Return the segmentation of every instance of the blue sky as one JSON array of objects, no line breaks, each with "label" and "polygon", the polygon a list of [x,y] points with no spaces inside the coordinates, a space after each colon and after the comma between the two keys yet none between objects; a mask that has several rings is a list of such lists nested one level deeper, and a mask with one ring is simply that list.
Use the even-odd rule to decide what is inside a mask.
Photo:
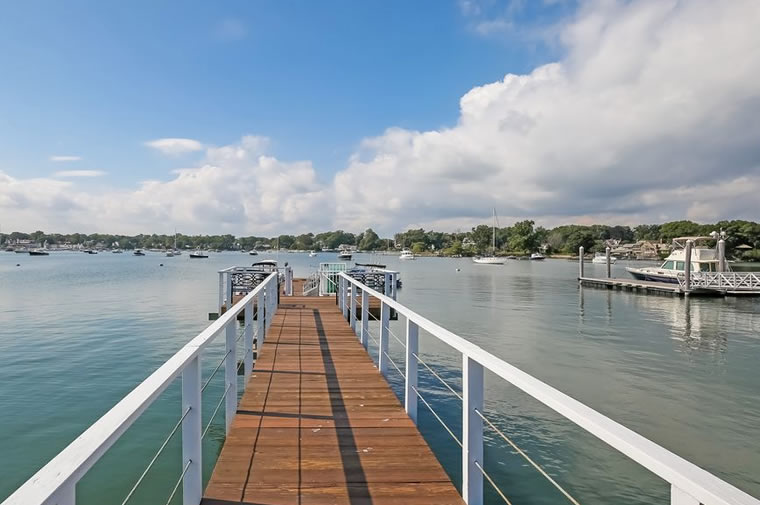
[{"label": "blue sky", "polygon": [[266,234],[372,227],[384,234],[413,226],[453,231],[488,221],[494,207],[504,223],[529,218],[545,226],[570,223],[641,224],[686,218],[706,222],[724,218],[758,219],[756,202],[760,189],[760,54],[760,9],[756,0],[581,0],[257,1],[193,2],[163,1],[99,2],[71,1],[6,2],[0,21],[0,221],[4,230],[155,232]]},{"label": "blue sky", "polygon": [[[43,176],[61,167],[46,161],[53,154],[83,156],[77,168],[103,170],[116,184],[129,184],[145,178],[165,179],[181,160],[165,160],[142,145],[146,140],[165,137],[186,137],[221,146],[245,133],[264,134],[272,138],[273,148],[284,160],[312,159],[319,174],[330,174],[343,167],[362,137],[381,134],[389,125],[422,130],[456,123],[459,98],[477,83],[496,81],[508,72],[524,73],[551,57],[546,45],[501,34],[480,35],[459,2],[429,1],[322,2],[296,1],[176,2],[14,2],[6,4],[0,22],[0,67],[7,70],[0,84],[0,138],[4,139],[0,159],[10,174]],[[517,14],[526,24],[552,18],[565,9],[555,5],[540,9],[520,9]],[[510,4],[488,6],[497,15]]]}]

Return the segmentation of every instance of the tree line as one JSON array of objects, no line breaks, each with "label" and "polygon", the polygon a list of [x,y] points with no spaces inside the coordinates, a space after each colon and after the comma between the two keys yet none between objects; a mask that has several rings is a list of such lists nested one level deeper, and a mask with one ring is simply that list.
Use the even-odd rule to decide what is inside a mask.
[{"label": "tree line", "polygon": [[[576,254],[581,245],[589,252],[603,251],[608,240],[613,239],[626,243],[642,240],[668,243],[673,238],[683,236],[705,236],[714,231],[726,231],[727,252],[743,254],[746,259],[760,260],[760,223],[741,220],[720,221],[713,224],[701,224],[685,220],[656,224],[644,224],[633,227],[617,225],[564,225],[551,228],[536,226],[534,220],[522,220],[510,226],[496,228],[496,254],[525,254],[541,249],[550,254]],[[376,251],[409,247],[416,253],[430,253],[448,255],[471,255],[491,253],[492,227],[483,223],[465,232],[443,232],[421,229],[410,229],[382,239],[371,227],[357,234],[341,230],[295,235],[282,234],[276,237],[220,235],[176,235],[176,244],[178,248],[191,249],[247,250],[276,248],[292,250],[335,249],[342,245],[354,246],[363,251]],[[61,234],[36,231],[32,233],[15,232],[0,235],[0,244],[14,243],[20,240],[30,240],[41,244],[45,242],[52,246],[68,244],[85,247],[118,247],[124,249],[174,248],[175,235],[161,234],[120,235],[116,234]],[[749,245],[753,250],[735,250],[740,245]]]}]

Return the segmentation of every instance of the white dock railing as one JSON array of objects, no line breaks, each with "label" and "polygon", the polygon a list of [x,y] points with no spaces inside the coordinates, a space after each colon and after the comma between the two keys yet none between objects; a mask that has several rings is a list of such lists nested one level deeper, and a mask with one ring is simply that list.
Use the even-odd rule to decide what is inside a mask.
[{"label": "white dock railing", "polygon": [[678,273],[678,279],[680,286],[684,289],[709,289],[721,291],[739,292],[743,291],[754,292],[760,292],[760,274],[753,272],[690,272],[690,276],[687,287],[687,279],[685,273]]},{"label": "white dock railing", "polygon": [[[237,385],[239,368],[243,366],[245,378],[249,377],[253,369],[253,343],[256,335],[260,346],[277,308],[278,277],[276,272],[268,275],[265,280],[188,343],[65,448],[4,501],[2,505],[74,505],[76,501],[76,484],[99,459],[166,389],[179,376],[182,380],[182,408],[178,421],[123,501],[127,503],[172,437],[181,427],[182,449],[182,471],[173,490],[167,489],[170,503],[181,485],[184,505],[198,505],[202,497],[202,441],[223,402],[227,434],[237,409]],[[220,368],[224,369],[225,390],[205,428],[202,423],[201,393]],[[223,332],[226,339],[226,352],[222,360],[202,385],[201,359],[203,351]],[[244,327],[241,335],[237,334],[237,316],[244,311]],[[240,338],[244,339],[242,362],[238,365],[237,346]],[[257,314],[254,330],[254,301]]]},{"label": "white dock railing", "polygon": [[[361,324],[357,334],[366,349],[370,339],[378,346],[378,369],[387,376],[389,363],[405,378],[403,399],[406,411],[416,424],[418,397],[462,448],[462,496],[469,505],[483,504],[483,477],[508,504],[509,502],[485,469],[483,462],[483,430],[484,422],[508,442],[513,444],[484,414],[484,370],[488,370],[529,395],[644,467],[670,484],[671,505],[760,505],[759,500],[550,386],[420,315],[388,296],[372,289],[341,272],[337,304],[356,332],[356,309],[359,305]],[[463,423],[461,439],[450,429],[418,390],[418,362],[432,373],[462,401]],[[420,328],[462,354],[462,391],[461,395],[420,359],[418,348]],[[371,295],[381,301],[380,334],[378,342],[369,332],[368,322],[370,317],[368,300]],[[405,349],[405,367],[403,371],[391,360],[388,349],[390,335],[396,338]],[[389,327],[390,308],[406,319],[406,335],[404,341],[394,335]],[[572,503],[579,503],[522,451],[513,445],[516,450]]]}]

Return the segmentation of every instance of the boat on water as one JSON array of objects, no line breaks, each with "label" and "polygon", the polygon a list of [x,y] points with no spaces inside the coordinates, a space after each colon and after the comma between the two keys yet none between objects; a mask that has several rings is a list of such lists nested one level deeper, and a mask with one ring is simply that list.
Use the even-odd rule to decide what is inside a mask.
[{"label": "boat on water", "polygon": [[[597,252],[592,260],[593,265],[594,264],[606,264],[606,253],[603,253]],[[610,256],[610,263],[612,264],[616,263],[617,259],[616,257],[612,256]]]},{"label": "boat on water", "polygon": [[415,260],[416,258],[412,251],[408,249],[403,249],[399,257],[400,260]]},{"label": "boat on water", "polygon": [[199,250],[197,250],[189,254],[189,257],[192,258],[196,259],[203,258],[209,258],[208,254],[203,251]]},{"label": "boat on water", "polygon": [[338,259],[341,260],[351,260],[352,258],[352,253],[347,250],[343,250],[338,253]]},{"label": "boat on water", "polygon": [[49,252],[43,249],[33,249],[29,251],[29,255],[32,256],[45,256],[49,255]]},{"label": "boat on water", "polygon": [[115,249],[111,251],[113,254],[121,254],[124,252],[120,249]]},{"label": "boat on water", "polygon": [[[686,241],[691,239],[694,243],[691,253],[691,272],[695,273],[704,272],[719,272],[719,260],[717,250],[706,246],[707,241],[715,240],[712,237],[680,237],[673,239],[673,249],[671,253],[659,267],[644,267],[640,268],[626,267],[626,271],[639,280],[670,283],[678,283],[678,275],[684,272],[686,259],[685,250]],[[726,263],[726,271],[731,271],[727,261]]]},{"label": "boat on water", "polygon": [[255,250],[250,250],[249,253],[249,255],[253,256],[257,256],[258,254],[259,253]]},{"label": "boat on water", "polygon": [[136,249],[133,253],[134,256],[145,256],[145,253],[140,249]]},{"label": "boat on water", "polygon": [[544,260],[545,258],[545,256],[538,252],[536,252],[531,254],[529,259],[532,260],[537,261]]},{"label": "boat on water", "polygon": [[29,253],[29,249],[23,248],[19,248],[21,249],[15,249],[14,252],[18,254],[27,254]]},{"label": "boat on water", "polygon": [[87,249],[83,251],[83,252],[87,254],[97,254],[97,251],[92,249]]},{"label": "boat on water", "polygon": [[166,252],[166,257],[174,257],[175,255],[173,251],[171,250],[170,250]]},{"label": "boat on water", "polygon": [[386,265],[385,264],[373,263],[358,263],[358,262],[354,264],[358,267],[363,267],[381,269],[385,269]]},{"label": "boat on water", "polygon": [[312,250],[310,252],[309,250],[308,256],[311,257],[316,257],[317,255],[316,251]]},{"label": "boat on water", "polygon": [[482,256],[473,258],[473,262],[477,264],[498,265],[502,265],[506,262],[506,258],[502,257],[497,257],[495,253],[496,252],[495,241],[496,218],[495,207],[493,210],[492,237],[491,255],[487,256]]}]

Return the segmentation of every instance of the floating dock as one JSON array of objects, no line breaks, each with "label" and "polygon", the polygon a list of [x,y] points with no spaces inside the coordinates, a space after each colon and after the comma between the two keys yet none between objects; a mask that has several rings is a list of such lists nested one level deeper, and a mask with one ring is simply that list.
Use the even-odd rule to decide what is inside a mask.
[{"label": "floating dock", "polygon": [[[580,277],[578,279],[580,285],[632,291],[652,294],[676,296],[683,296],[685,293],[678,284],[660,282],[644,281],[634,279],[620,278],[602,278]],[[712,295],[718,294],[713,292]]]},{"label": "floating dock", "polygon": [[234,503],[279,505],[302,504],[464,504],[461,497],[420,433],[336,306],[334,297],[293,297],[280,297],[279,308],[267,332],[252,375],[247,385],[202,501],[206,505],[230,505]]}]

